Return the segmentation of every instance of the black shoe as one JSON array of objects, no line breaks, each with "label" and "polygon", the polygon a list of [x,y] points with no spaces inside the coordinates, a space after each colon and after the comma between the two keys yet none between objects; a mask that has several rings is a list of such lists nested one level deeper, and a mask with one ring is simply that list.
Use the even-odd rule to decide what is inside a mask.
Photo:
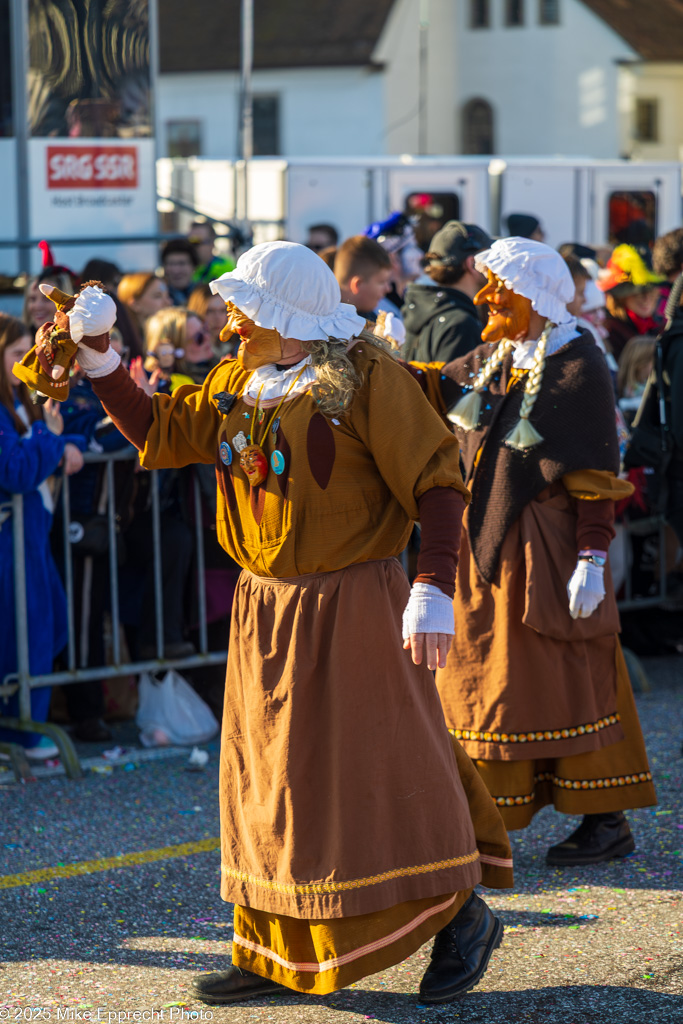
[{"label": "black shoe", "polygon": [[220,1005],[288,991],[271,980],[232,965],[227,971],[199,975],[193,979],[192,986],[193,994],[204,1003],[211,1005]]},{"label": "black shoe", "polygon": [[85,742],[104,742],[112,739],[112,733],[101,719],[88,719],[75,724],[73,730],[73,734],[76,739]]},{"label": "black shoe", "polygon": [[483,900],[473,893],[452,921],[435,936],[430,963],[420,985],[419,996],[427,1003],[444,1003],[464,994],[476,985],[484,975],[493,951],[501,944],[503,933],[503,924],[492,912]]},{"label": "black shoe", "polygon": [[625,815],[620,811],[601,814],[586,815],[576,830],[562,842],[550,848],[547,853],[546,863],[551,866],[580,866],[601,863],[616,857],[623,857],[635,851],[635,842]]}]

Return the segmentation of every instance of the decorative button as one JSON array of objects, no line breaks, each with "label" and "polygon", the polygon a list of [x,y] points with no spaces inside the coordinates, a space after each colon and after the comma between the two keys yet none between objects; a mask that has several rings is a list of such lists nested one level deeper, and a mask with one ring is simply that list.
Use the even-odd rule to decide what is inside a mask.
[{"label": "decorative button", "polygon": [[285,459],[283,455],[279,450],[275,450],[271,456],[271,466],[276,475],[281,475],[285,468]]},{"label": "decorative button", "polygon": [[227,441],[222,441],[219,446],[219,452],[221,460],[225,465],[230,465],[233,457],[231,448]]}]

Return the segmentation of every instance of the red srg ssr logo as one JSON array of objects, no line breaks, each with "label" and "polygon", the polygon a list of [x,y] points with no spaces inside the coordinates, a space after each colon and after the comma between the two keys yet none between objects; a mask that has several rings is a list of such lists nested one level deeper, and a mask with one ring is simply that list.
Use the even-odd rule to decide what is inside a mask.
[{"label": "red srg ssr logo", "polygon": [[138,184],[138,157],[137,148],[133,146],[47,146],[47,189],[67,188],[72,189],[97,188],[101,189],[112,188],[135,188]]}]

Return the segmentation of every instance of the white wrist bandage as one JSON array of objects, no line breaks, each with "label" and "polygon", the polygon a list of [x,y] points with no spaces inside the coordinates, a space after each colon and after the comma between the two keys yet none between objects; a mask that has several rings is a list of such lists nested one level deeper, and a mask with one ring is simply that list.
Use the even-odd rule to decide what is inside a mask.
[{"label": "white wrist bandage", "polygon": [[448,635],[454,635],[454,616],[452,600],[437,587],[429,584],[421,583],[416,583],[411,588],[409,600],[403,615],[403,640],[414,634],[425,633],[440,633]]},{"label": "white wrist bandage", "polygon": [[111,346],[103,353],[94,350],[81,343],[78,350],[77,361],[88,377],[92,379],[107,376],[117,368],[121,361],[118,353]]}]

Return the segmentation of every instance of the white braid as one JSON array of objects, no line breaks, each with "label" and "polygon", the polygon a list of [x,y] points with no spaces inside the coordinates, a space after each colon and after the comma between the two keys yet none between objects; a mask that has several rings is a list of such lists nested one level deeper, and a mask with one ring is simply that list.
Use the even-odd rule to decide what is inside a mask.
[{"label": "white braid", "polygon": [[547,344],[551,333],[555,325],[551,321],[547,321],[535,349],[533,362],[528,375],[520,411],[520,417],[518,423],[505,439],[505,443],[510,447],[523,451],[535,446],[542,442],[543,438],[529,421],[530,416],[541,388],[545,368]]},{"label": "white braid", "polygon": [[473,430],[478,426],[481,409],[481,397],[480,393],[487,385],[507,355],[514,347],[514,343],[507,339],[502,339],[490,357],[486,360],[474,381],[471,390],[466,393],[448,414],[448,418],[457,426],[466,431]]},{"label": "white braid", "polygon": [[502,339],[490,357],[486,360],[473,384],[473,389],[478,391],[483,389],[491,379],[509,352],[513,350],[514,346],[513,342],[507,339]]}]

